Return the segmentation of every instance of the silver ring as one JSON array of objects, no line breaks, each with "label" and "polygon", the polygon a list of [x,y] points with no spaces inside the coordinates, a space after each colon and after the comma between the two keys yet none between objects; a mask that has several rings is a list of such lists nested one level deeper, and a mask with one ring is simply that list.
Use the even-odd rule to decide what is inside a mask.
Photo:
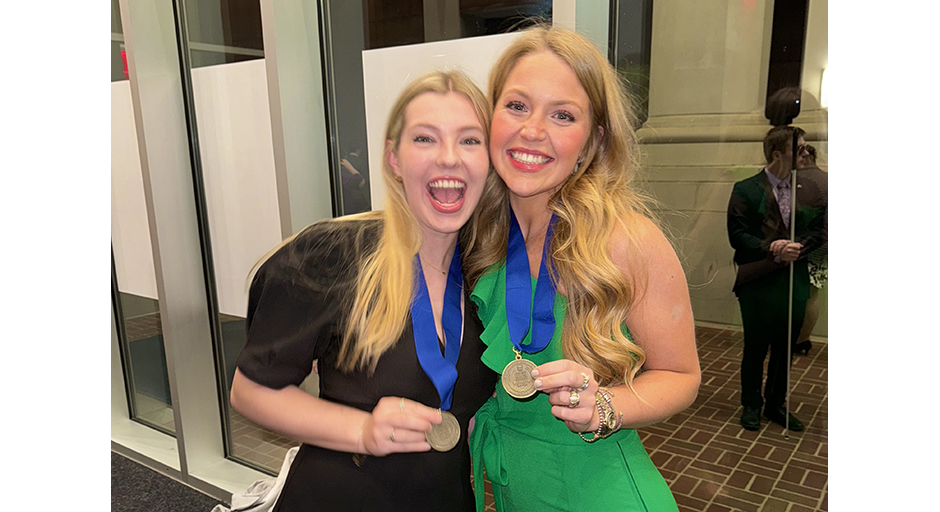
[{"label": "silver ring", "polygon": [[569,403],[568,406],[572,408],[574,408],[578,406],[580,402],[580,397],[577,391],[571,391],[569,399]]},{"label": "silver ring", "polygon": [[393,428],[389,436],[390,441],[394,443],[395,441],[396,443],[395,436],[395,432]]},{"label": "silver ring", "polygon": [[404,408],[405,400],[402,396],[400,399],[400,412],[404,413]]},{"label": "silver ring", "polygon": [[580,387],[575,390],[578,392],[582,392],[586,390],[589,386],[590,384],[590,378],[586,373],[582,372],[581,373],[583,380],[582,384]]}]

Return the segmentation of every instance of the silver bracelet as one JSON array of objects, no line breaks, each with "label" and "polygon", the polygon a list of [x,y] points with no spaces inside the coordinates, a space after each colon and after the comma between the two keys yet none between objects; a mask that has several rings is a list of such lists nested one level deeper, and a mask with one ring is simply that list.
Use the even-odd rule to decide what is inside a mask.
[{"label": "silver bracelet", "polygon": [[587,438],[583,432],[579,434],[582,439],[589,443],[593,443],[599,439],[603,439],[608,437],[619,429],[622,424],[622,413],[620,413],[620,420],[617,422],[617,416],[610,398],[613,394],[607,388],[599,388],[595,396],[596,407],[598,412],[599,425],[593,432],[593,438]]}]

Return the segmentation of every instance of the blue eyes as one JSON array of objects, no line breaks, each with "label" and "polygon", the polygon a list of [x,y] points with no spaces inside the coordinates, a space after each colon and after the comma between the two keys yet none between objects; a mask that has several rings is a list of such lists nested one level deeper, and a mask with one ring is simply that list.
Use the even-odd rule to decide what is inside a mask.
[{"label": "blue eyes", "polygon": [[[574,123],[576,120],[574,116],[569,112],[564,110],[560,110],[550,114],[552,118],[565,123]],[[522,102],[516,101],[510,101],[505,105],[505,109],[520,113],[528,112],[528,108]]]},{"label": "blue eyes", "polygon": [[[473,137],[469,137],[461,140],[459,144],[468,145],[479,145],[483,143],[479,138]],[[426,136],[417,136],[413,138],[413,142],[418,143],[431,143],[435,142],[433,138]]]}]

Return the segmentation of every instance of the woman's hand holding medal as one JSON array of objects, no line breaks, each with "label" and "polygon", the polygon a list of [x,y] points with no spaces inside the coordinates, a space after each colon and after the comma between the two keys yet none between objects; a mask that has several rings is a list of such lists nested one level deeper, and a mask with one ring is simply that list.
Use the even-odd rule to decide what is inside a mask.
[{"label": "woman's hand holding medal", "polygon": [[573,432],[582,432],[591,431],[597,429],[598,419],[595,395],[598,389],[598,384],[594,377],[591,369],[566,359],[561,359],[538,366],[532,373],[535,379],[535,386],[538,390],[549,394],[549,401],[552,405],[551,413],[557,418],[565,422],[566,426]]},{"label": "woman's hand holding medal", "polygon": [[366,452],[374,456],[384,456],[391,453],[406,452],[425,452],[432,449],[425,435],[433,429],[432,425],[442,424],[442,415],[440,410],[429,407],[417,402],[398,397],[387,396],[381,398],[362,426],[362,443]]}]

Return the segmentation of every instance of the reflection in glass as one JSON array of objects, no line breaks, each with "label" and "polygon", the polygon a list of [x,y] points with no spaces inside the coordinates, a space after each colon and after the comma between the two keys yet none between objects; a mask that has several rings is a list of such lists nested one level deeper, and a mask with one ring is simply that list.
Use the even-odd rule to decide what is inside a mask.
[{"label": "reflection in glass", "polygon": [[652,0],[620,0],[615,2],[615,11],[617,30],[614,31],[615,36],[612,49],[612,63],[626,83],[627,90],[631,94],[635,112],[637,128],[645,122],[648,116],[650,56],[652,20]]},{"label": "reflection in glass", "polygon": [[128,79],[122,24],[120,17],[119,5],[117,0],[111,0],[111,50],[110,54],[111,58],[111,82]]},{"label": "reflection in glass", "polygon": [[[753,246],[757,271],[778,270],[782,280],[755,293],[769,293],[740,301],[732,289],[744,266],[733,264],[735,252],[729,239],[729,204],[735,184],[760,179],[768,162],[762,143],[773,124],[791,124],[806,130],[805,141],[817,150],[818,176],[827,172],[828,113],[819,103],[821,76],[828,63],[826,2],[729,2],[718,6],[684,0],[656,0],[653,14],[648,9],[653,2],[642,0],[617,0],[617,23],[610,40],[617,42],[613,57],[619,70],[630,80],[635,96],[640,96],[636,85],[647,79],[645,106],[639,103],[641,158],[649,190],[658,202],[660,218],[682,260],[690,288],[703,381],[695,404],[674,419],[640,431],[647,448],[685,510],[702,511],[717,508],[760,510],[791,506],[825,510],[827,501],[828,417],[827,291],[825,285],[810,291],[817,297],[818,317],[810,337],[814,346],[808,351],[795,352],[787,373],[789,277],[785,264],[774,263],[766,245],[758,241]],[[761,410],[752,417],[758,430],[745,431],[742,398],[742,368],[746,335],[751,348],[753,332],[743,330],[742,309],[750,326],[754,318],[775,320],[774,336],[784,351],[780,363],[792,413],[805,424],[805,430],[788,435]],[[784,222],[773,190],[741,186],[756,220],[755,235],[789,233],[785,229],[770,231],[770,223]],[[816,186],[797,182],[797,212],[817,220],[818,209],[799,202]],[[732,476],[748,466],[763,476],[742,487]],[[798,498],[785,490],[787,478],[798,472],[803,491]],[[807,284],[800,282],[793,319],[801,319]],[[624,70],[641,63],[647,58],[648,75],[631,79]],[[685,439],[681,456],[664,440]],[[747,438],[747,446],[739,452],[728,442]],[[813,460],[814,470],[800,470],[800,460]],[[805,265],[796,274],[806,280]],[[792,326],[794,338],[803,324]],[[761,353],[748,359],[762,362]]]},{"label": "reflection in glass", "polygon": [[127,68],[125,47],[123,41],[123,37],[119,34],[112,34],[111,47],[111,82],[124,80],[128,80],[128,73]]},{"label": "reflection in glass", "polygon": [[253,60],[263,58],[263,51],[259,50],[245,50],[241,49],[224,47],[213,47],[205,45],[194,47],[190,45],[191,66],[193,69],[201,67],[209,66]]},{"label": "reflection in glass", "polygon": [[184,0],[191,66],[195,68],[264,58],[260,2],[240,0]]},{"label": "reflection in glass", "polygon": [[767,104],[771,104],[771,99],[777,91],[791,87],[799,87],[802,77],[804,54],[804,49],[809,11],[808,6],[809,0],[787,0],[773,3],[773,25],[770,46],[767,86]]},{"label": "reflection in glass", "polygon": [[122,349],[125,355],[126,373],[132,407],[132,418],[171,435],[175,432],[175,422],[172,409],[172,403],[167,375],[167,367],[160,321],[159,304],[157,300],[128,293],[118,292],[116,310],[122,312]]}]

